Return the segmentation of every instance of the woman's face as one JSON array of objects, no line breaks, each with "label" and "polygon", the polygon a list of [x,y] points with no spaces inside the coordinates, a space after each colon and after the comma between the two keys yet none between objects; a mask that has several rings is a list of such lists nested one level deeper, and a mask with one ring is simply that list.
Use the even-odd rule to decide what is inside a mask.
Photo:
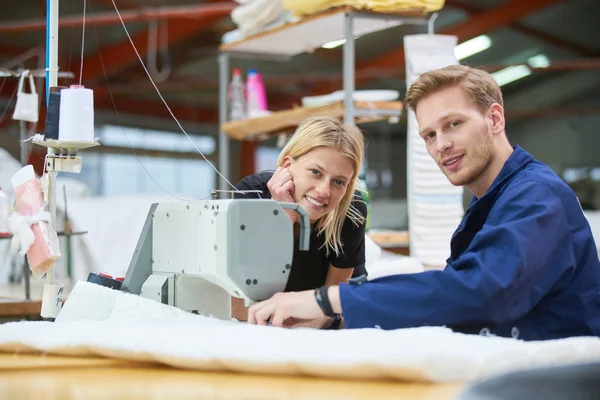
[{"label": "woman's face", "polygon": [[291,173],[294,186],[293,199],[308,213],[310,221],[314,222],[337,207],[346,192],[354,173],[352,160],[337,149],[329,147],[317,147],[297,159],[293,159],[289,156],[284,158],[282,167],[287,167]]}]

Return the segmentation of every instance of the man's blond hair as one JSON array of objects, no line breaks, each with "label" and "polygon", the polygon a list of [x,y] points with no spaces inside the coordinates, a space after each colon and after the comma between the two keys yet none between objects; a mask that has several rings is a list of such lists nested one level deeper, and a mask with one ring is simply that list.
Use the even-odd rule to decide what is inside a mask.
[{"label": "man's blond hair", "polygon": [[485,113],[492,104],[496,103],[503,106],[503,99],[501,89],[493,77],[485,71],[479,69],[461,65],[452,65],[440,69],[429,71],[421,75],[410,87],[407,92],[405,99],[405,106],[410,109],[416,112],[418,104],[425,97],[433,93],[450,86],[459,85],[467,96],[479,110],[481,113]]}]

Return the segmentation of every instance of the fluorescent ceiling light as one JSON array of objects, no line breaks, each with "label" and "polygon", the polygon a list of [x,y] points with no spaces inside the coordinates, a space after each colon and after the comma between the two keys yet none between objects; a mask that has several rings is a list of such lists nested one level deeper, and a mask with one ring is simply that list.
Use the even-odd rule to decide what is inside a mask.
[{"label": "fluorescent ceiling light", "polygon": [[537,55],[532,57],[528,59],[527,63],[533,68],[546,68],[550,66],[550,61],[548,58],[545,54],[539,54]]},{"label": "fluorescent ceiling light", "polygon": [[[346,41],[345,39],[341,39],[339,40],[335,40],[328,42],[324,43],[321,47],[327,49],[332,49],[340,46],[344,44]],[[357,36],[353,38],[356,40],[361,36]]]},{"label": "fluorescent ceiling light", "polygon": [[454,51],[455,56],[457,60],[461,60],[483,51],[491,47],[492,42],[490,38],[486,35],[481,35],[455,46]]},{"label": "fluorescent ceiling light", "polygon": [[492,74],[499,86],[502,86],[523,78],[533,73],[529,67],[534,68],[545,68],[550,66],[550,61],[545,54],[538,54],[527,59],[527,65],[518,65],[507,67]]},{"label": "fluorescent ceiling light", "polygon": [[531,70],[528,66],[524,65],[517,65],[505,68],[494,73],[492,75],[497,82],[499,86],[502,86],[527,76],[531,74]]}]

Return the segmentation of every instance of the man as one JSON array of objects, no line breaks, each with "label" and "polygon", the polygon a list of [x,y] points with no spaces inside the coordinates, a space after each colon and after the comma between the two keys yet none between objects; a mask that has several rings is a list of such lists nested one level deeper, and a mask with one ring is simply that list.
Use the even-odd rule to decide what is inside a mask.
[{"label": "man", "polygon": [[365,282],[346,283],[313,291],[279,294],[252,307],[249,312],[249,323],[283,326],[307,325],[314,327],[327,327],[332,316],[343,316],[345,328],[372,328],[393,329],[424,326],[446,326],[458,332],[478,334],[482,332],[505,337],[516,336],[525,340],[540,340],[600,334],[600,263],[589,225],[572,190],[545,165],[534,159],[519,146],[513,148],[506,137],[502,93],[494,79],[485,72],[464,66],[452,66],[423,74],[408,90],[405,104],[415,112],[422,137],[429,153],[453,185],[465,185],[475,195],[451,241],[451,254],[444,269],[414,274],[388,276]]}]

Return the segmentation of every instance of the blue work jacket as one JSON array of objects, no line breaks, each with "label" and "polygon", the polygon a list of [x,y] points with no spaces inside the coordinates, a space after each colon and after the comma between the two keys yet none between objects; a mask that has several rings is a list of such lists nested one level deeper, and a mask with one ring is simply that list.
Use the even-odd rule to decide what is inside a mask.
[{"label": "blue work jacket", "polygon": [[346,328],[372,328],[393,329],[424,326],[445,326],[458,332],[518,337],[525,340],[540,340],[600,334],[600,264],[595,243],[588,222],[574,193],[549,167],[536,160],[518,145],[484,196],[473,199],[451,240],[451,254],[444,269],[383,277],[362,283],[340,284],[340,297]]}]

